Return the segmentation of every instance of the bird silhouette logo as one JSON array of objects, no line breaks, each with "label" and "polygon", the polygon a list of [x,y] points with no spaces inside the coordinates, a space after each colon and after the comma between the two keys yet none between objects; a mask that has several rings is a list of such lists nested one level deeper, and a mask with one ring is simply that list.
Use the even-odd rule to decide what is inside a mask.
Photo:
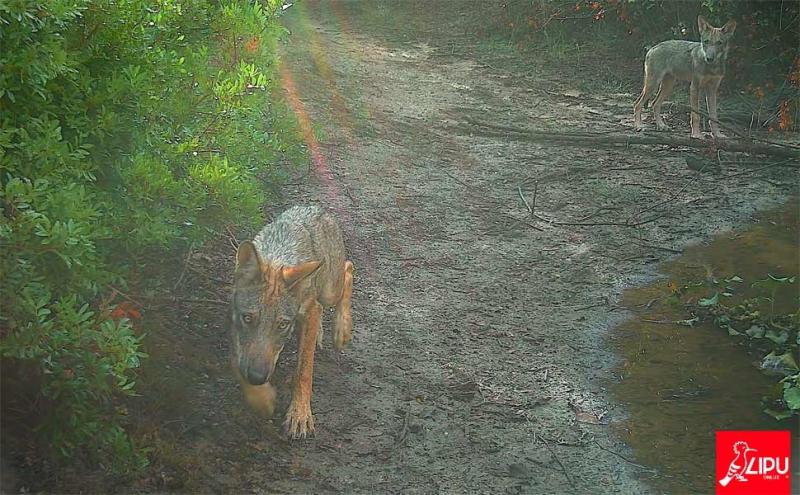
[{"label": "bird silhouette logo", "polygon": [[734,457],[729,466],[726,476],[719,480],[719,484],[723,487],[725,487],[734,479],[741,482],[749,481],[744,476],[748,463],[748,454],[751,452],[755,452],[758,450],[750,448],[746,442],[742,441],[738,441],[733,446]]}]

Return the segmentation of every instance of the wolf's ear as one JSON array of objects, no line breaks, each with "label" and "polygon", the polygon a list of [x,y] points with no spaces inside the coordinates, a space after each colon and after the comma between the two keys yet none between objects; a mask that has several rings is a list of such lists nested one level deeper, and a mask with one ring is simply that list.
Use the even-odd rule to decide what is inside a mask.
[{"label": "wolf's ear", "polygon": [[737,24],[735,20],[731,19],[721,28],[723,33],[724,34],[729,35],[729,36],[733,34],[736,28]]},{"label": "wolf's ear", "polygon": [[297,283],[316,272],[323,264],[321,261],[310,261],[298,265],[283,267],[281,273],[285,284],[289,289]]},{"label": "wolf's ear", "polygon": [[236,285],[254,285],[260,283],[263,279],[261,268],[261,263],[254,243],[250,241],[246,241],[239,245],[236,256],[236,265],[234,279]]},{"label": "wolf's ear", "polygon": [[708,31],[711,27],[707,20],[702,16],[698,16],[697,23],[698,21],[698,28],[700,33],[704,33]]}]

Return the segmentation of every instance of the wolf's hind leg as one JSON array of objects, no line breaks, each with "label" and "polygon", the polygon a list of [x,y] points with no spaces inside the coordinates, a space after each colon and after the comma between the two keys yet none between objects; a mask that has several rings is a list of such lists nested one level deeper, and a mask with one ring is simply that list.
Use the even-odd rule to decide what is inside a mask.
[{"label": "wolf's hind leg", "polygon": [[673,90],[675,80],[673,76],[667,74],[662,80],[660,88],[653,104],[653,110],[656,126],[658,130],[668,130],[669,128],[664,122],[661,116],[661,108],[664,100],[670,96]]},{"label": "wolf's hind leg", "polygon": [[643,108],[648,101],[652,98],[654,93],[659,89],[660,83],[659,77],[653,73],[652,69],[646,64],[645,67],[645,77],[642,92],[635,102],[634,107],[634,126],[636,130],[641,130],[643,129],[641,112]]},{"label": "wolf's hind leg", "polygon": [[341,349],[351,341],[352,335],[351,300],[352,292],[354,264],[350,261],[346,261],[344,265],[343,275],[343,288],[341,297],[336,305],[333,336],[334,338],[334,344],[337,349]]}]

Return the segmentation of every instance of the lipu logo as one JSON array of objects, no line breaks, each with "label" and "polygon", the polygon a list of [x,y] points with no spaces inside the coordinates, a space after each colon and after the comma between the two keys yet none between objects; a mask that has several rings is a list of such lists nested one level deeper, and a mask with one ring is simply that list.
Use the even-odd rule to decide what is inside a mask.
[{"label": "lipu logo", "polygon": [[789,431],[716,431],[716,494],[721,495],[749,495],[762,494],[789,495],[791,489],[790,466],[791,439]]}]

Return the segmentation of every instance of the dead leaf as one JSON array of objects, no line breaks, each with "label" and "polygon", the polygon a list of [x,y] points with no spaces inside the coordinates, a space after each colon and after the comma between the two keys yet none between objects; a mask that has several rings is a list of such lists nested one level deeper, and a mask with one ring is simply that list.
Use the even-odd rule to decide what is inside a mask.
[{"label": "dead leaf", "polygon": [[583,412],[576,412],[575,415],[577,421],[581,423],[594,424],[600,424],[599,418],[595,415],[591,413]]},{"label": "dead leaf", "polygon": [[576,420],[581,423],[592,424],[601,424],[600,418],[595,414],[583,411],[579,405],[571,401],[569,404],[570,409],[575,413]]}]

